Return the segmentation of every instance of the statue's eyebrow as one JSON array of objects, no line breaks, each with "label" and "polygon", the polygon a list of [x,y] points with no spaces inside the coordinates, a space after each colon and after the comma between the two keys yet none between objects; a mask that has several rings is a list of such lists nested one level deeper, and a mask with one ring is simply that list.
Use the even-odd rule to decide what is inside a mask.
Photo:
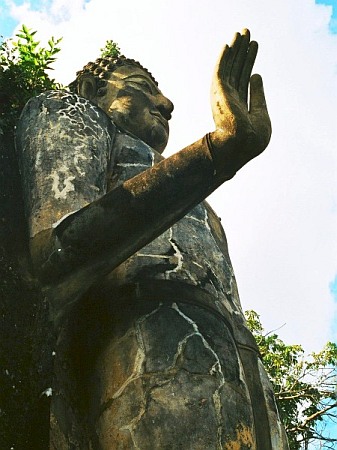
[{"label": "statue's eyebrow", "polygon": [[154,92],[158,93],[159,91],[158,87],[157,86],[151,79],[144,75],[140,74],[133,74],[129,75],[122,79],[125,80],[135,78],[140,78],[146,81],[151,87]]},{"label": "statue's eyebrow", "polygon": [[126,79],[134,77],[141,78],[142,78],[147,81],[152,81],[151,79],[146,76],[142,74],[135,73],[130,75],[129,75],[122,79]]}]

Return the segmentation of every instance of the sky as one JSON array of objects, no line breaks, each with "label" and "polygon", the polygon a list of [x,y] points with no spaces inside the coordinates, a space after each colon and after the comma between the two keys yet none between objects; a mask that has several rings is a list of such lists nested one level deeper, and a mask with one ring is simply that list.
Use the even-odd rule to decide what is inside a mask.
[{"label": "sky", "polygon": [[153,73],[161,89],[175,104],[171,128],[171,136],[166,155],[176,152],[214,129],[210,105],[210,84],[215,63],[223,45],[230,42],[234,33],[247,27],[260,45],[255,70],[263,76],[267,101],[273,127],[272,140],[265,153],[243,168],[234,179],[226,183],[208,199],[221,218],[227,235],[231,257],[236,275],[243,309],[253,309],[258,312],[267,331],[275,330],[288,343],[300,343],[309,351],[320,349],[327,340],[337,341],[337,87],[337,0],[223,0],[108,0],[36,0],[30,1],[0,0],[0,34],[7,38],[13,36],[22,23],[38,32],[37,37],[44,43],[50,37],[63,37],[60,53],[52,76],[65,85],[73,80],[76,71],[89,61],[96,59],[108,39],[116,40],[124,54],[139,61]]}]

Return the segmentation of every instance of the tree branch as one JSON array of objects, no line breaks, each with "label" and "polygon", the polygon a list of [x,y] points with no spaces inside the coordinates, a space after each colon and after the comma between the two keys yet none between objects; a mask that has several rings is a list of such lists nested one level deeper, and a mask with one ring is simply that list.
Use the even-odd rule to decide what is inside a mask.
[{"label": "tree branch", "polygon": [[328,411],[336,407],[337,407],[337,402],[333,404],[328,406],[325,408],[317,412],[306,418],[306,419],[302,424],[302,426],[305,426],[310,422],[323,415]]}]

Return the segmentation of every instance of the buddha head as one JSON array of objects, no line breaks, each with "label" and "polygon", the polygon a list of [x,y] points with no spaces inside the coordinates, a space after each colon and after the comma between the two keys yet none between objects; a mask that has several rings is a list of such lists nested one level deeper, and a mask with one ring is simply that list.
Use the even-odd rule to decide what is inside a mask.
[{"label": "buddha head", "polygon": [[134,60],[120,56],[116,57],[107,57],[98,59],[94,62],[89,62],[81,71],[77,72],[76,80],[70,86],[71,90],[88,99],[105,111],[119,128],[133,134],[161,153],[167,145],[169,133],[169,127],[168,122],[171,117],[173,106],[172,102],[162,94],[158,87],[158,84],[150,72]]}]

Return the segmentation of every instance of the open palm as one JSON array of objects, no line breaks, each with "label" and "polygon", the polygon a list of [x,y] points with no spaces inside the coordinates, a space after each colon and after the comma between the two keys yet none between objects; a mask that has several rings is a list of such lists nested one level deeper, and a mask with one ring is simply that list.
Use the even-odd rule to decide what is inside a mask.
[{"label": "open palm", "polygon": [[[258,155],[265,149],[269,142],[271,134],[271,126],[265,99],[262,80],[259,75],[250,76],[252,71],[258,48],[256,41],[250,41],[250,34],[248,30],[244,30],[242,34],[236,33],[231,46],[225,45],[216,66],[212,84],[212,110],[216,128],[215,132],[211,133],[211,140],[217,154],[217,159],[221,158],[219,151],[228,147],[228,143],[231,139],[235,139],[235,148],[236,170]],[[248,103],[248,86],[250,89],[249,94],[249,106]]]}]

